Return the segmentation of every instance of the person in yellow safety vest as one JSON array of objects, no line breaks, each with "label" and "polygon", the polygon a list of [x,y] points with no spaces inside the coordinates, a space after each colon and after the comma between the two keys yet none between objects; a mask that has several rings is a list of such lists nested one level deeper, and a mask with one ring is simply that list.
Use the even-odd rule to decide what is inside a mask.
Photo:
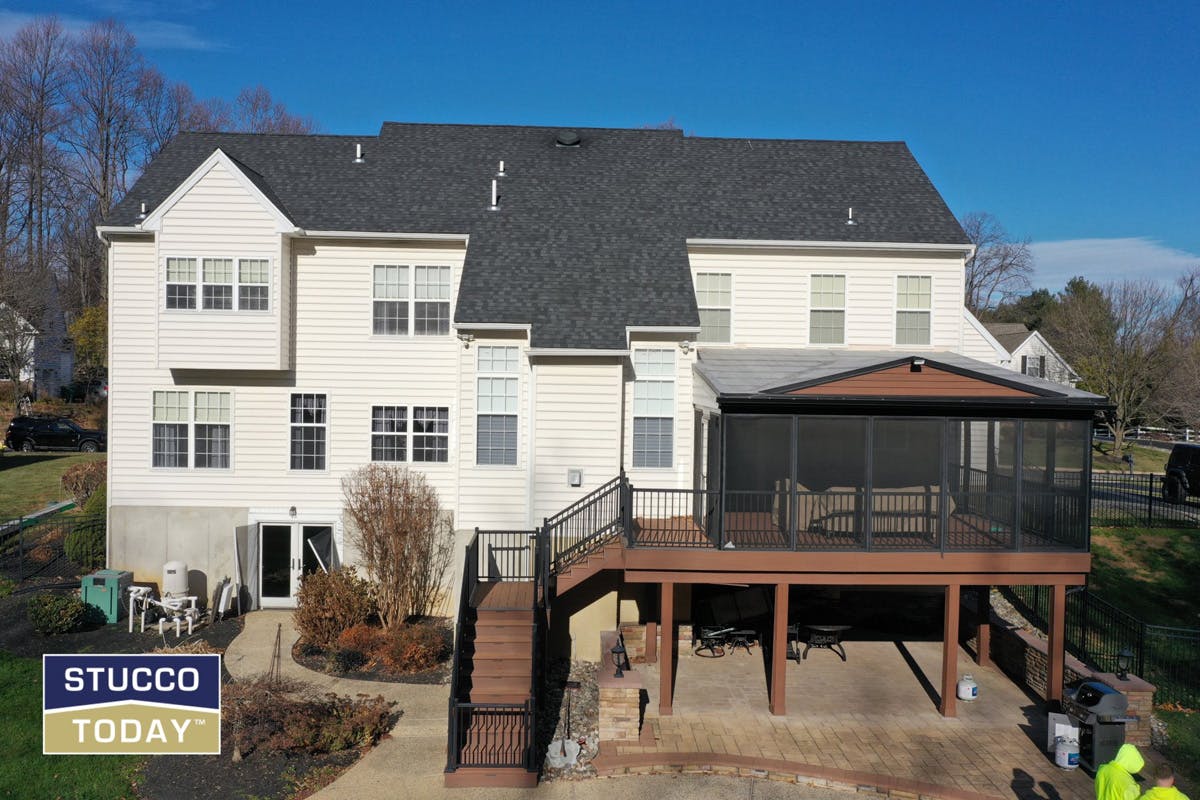
[{"label": "person in yellow safety vest", "polygon": [[1146,791],[1142,796],[1142,800],[1188,800],[1187,796],[1174,786],[1175,776],[1172,767],[1165,762],[1159,764],[1155,770],[1155,786]]},{"label": "person in yellow safety vest", "polygon": [[1097,800],[1137,800],[1142,792],[1132,775],[1141,771],[1145,763],[1143,758],[1135,746],[1127,743],[1121,746],[1113,760],[1100,766],[1096,773],[1095,788]]}]

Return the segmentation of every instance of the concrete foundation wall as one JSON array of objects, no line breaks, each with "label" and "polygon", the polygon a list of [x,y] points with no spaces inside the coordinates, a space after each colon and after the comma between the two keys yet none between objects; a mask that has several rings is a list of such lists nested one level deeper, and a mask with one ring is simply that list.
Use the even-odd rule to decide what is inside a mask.
[{"label": "concrete foundation wall", "polygon": [[248,524],[248,508],[124,506],[113,505],[109,512],[107,567],[133,571],[135,581],[161,584],[163,563],[173,560],[186,562],[189,572],[189,592],[207,601],[220,578],[235,576],[235,529]]}]

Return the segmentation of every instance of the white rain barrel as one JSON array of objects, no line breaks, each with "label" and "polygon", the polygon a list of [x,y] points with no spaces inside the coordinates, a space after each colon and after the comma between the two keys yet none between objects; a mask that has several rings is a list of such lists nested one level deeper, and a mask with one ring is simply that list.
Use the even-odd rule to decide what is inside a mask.
[{"label": "white rain barrel", "polygon": [[181,561],[169,561],[164,564],[163,568],[162,591],[164,596],[188,596],[188,571],[186,563]]},{"label": "white rain barrel", "polygon": [[1078,768],[1079,764],[1079,745],[1077,741],[1061,736],[1055,738],[1055,747],[1054,749],[1056,766],[1066,770],[1073,770]]},{"label": "white rain barrel", "polygon": [[966,674],[958,681],[956,695],[958,699],[969,702],[976,700],[978,696],[978,686],[971,674]]}]

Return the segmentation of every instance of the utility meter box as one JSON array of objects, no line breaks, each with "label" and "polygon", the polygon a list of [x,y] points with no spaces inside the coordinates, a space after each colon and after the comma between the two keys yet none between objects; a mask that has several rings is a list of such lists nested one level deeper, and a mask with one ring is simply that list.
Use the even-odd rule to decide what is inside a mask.
[{"label": "utility meter box", "polygon": [[84,602],[96,607],[103,612],[108,623],[114,623],[123,618],[126,612],[126,595],[128,588],[132,583],[132,572],[104,569],[82,578],[81,597]]}]

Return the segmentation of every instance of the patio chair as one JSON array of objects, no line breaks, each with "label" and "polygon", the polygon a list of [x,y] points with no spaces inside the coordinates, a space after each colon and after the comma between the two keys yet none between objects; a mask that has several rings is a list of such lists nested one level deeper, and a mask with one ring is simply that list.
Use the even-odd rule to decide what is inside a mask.
[{"label": "patio chair", "polygon": [[701,626],[699,636],[699,642],[693,652],[699,656],[701,652],[707,650],[710,655],[702,657],[721,657],[725,655],[725,647],[727,640],[727,636],[736,629],[732,627]]}]

